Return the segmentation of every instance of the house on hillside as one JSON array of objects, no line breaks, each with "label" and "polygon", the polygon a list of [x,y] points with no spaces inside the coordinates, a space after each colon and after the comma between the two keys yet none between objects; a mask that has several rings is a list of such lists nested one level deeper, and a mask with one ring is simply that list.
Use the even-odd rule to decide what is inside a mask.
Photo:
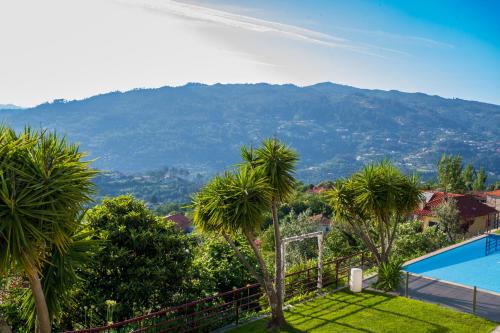
[{"label": "house on hillside", "polygon": [[496,190],[494,191],[484,193],[486,194],[486,204],[500,211],[500,190]]},{"label": "house on hillside", "polygon": [[422,222],[422,226],[424,229],[438,224],[438,220],[434,213],[435,208],[450,198],[455,199],[459,213],[460,227],[463,232],[472,235],[482,233],[498,225],[499,213],[496,209],[481,202],[472,195],[467,195],[439,192],[424,192],[422,202],[419,207],[414,212],[414,217]]},{"label": "house on hillside", "polygon": [[175,223],[177,227],[181,229],[186,233],[191,233],[193,230],[193,225],[191,221],[185,215],[181,213],[179,213],[170,215],[164,217],[165,220],[169,220]]},{"label": "house on hillside", "polygon": [[318,214],[309,217],[309,221],[316,226],[318,230],[316,231],[321,231],[325,234],[329,232],[330,230],[330,220],[322,214]]}]

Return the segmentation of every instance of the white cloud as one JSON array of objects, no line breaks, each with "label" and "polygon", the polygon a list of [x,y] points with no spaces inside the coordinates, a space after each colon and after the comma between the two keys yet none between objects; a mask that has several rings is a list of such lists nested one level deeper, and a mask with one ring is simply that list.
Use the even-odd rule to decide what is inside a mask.
[{"label": "white cloud", "polygon": [[203,21],[235,28],[248,30],[260,33],[273,33],[297,40],[313,43],[327,47],[343,49],[358,53],[384,58],[389,58],[383,53],[388,53],[404,55],[409,55],[405,52],[363,43],[356,43],[345,38],[324,33],[292,25],[285,24],[232,13],[212,8],[169,0],[115,0],[121,3],[138,7],[158,13],[177,16],[188,19]]}]

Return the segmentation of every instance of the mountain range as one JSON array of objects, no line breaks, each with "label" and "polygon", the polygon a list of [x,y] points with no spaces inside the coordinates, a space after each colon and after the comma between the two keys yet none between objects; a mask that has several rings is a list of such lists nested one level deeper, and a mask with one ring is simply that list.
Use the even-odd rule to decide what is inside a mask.
[{"label": "mountain range", "polygon": [[97,168],[127,173],[158,169],[167,166],[186,169],[194,174],[211,175],[239,162],[239,148],[243,145],[258,145],[264,137],[276,136],[297,150],[301,157],[297,172],[300,179],[309,183],[345,176],[371,161],[389,159],[408,172],[417,171],[425,178],[434,175],[437,161],[443,153],[462,155],[465,162],[471,162],[476,167],[483,166],[488,172],[489,181],[499,180],[500,174],[500,106],[479,102],[445,98],[418,93],[362,89],[330,83],[324,83],[303,87],[292,85],[262,84],[190,84],[179,87],[166,87],[151,89],[137,89],[125,92],[113,92],[73,101],[57,100],[30,108],[0,110],[0,121],[20,130],[26,125],[54,130],[81,144],[81,148],[97,160],[92,164]]}]

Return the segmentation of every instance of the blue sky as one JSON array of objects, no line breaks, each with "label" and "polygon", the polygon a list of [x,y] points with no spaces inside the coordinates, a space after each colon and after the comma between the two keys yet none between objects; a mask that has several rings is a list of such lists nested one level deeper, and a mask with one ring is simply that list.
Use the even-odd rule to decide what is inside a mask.
[{"label": "blue sky", "polygon": [[233,0],[174,1],[170,0],[20,0],[16,1],[0,1],[0,38],[2,45],[0,56],[0,104],[33,105],[57,98],[75,99],[109,91],[197,82],[211,83],[248,82],[292,83],[302,85],[328,81],[367,88],[394,89],[413,92],[417,91],[449,97],[456,97],[500,104],[500,1],[363,1]]}]

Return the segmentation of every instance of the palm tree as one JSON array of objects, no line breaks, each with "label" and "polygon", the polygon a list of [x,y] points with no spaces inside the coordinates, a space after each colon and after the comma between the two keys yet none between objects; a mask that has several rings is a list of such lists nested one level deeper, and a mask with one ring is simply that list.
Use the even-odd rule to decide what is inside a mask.
[{"label": "palm tree", "polygon": [[49,333],[51,329],[50,315],[41,281],[43,266],[49,261],[54,249],[62,253],[66,252],[71,243],[71,236],[78,225],[77,216],[94,191],[91,179],[96,173],[89,168],[89,162],[80,161],[84,156],[76,145],[68,144],[64,138],[60,138],[52,133],[34,131],[27,128],[19,136],[10,128],[0,127],[0,273],[8,272],[12,268],[24,272],[29,282],[36,309],[39,332]]},{"label": "palm tree", "polygon": [[[262,169],[253,169],[243,165],[238,171],[215,177],[193,197],[194,217],[193,221],[198,228],[205,232],[221,234],[235,252],[241,262],[261,285],[266,295],[273,313],[277,312],[278,300],[278,295],[259,249],[255,241],[255,231],[259,230],[264,220],[264,213],[272,203],[273,191]],[[257,260],[258,269],[245,257],[233,241],[233,236],[238,233],[242,233],[251,247]]]},{"label": "palm tree", "polygon": [[389,260],[398,224],[406,219],[408,215],[417,207],[420,199],[420,192],[417,185],[417,177],[407,177],[387,161],[376,164],[370,164],[361,171],[354,174],[348,179],[337,181],[333,189],[327,192],[326,195],[338,221],[345,223],[360,237],[365,245],[373,254],[379,265]]},{"label": "palm tree", "polygon": [[[60,252],[57,248],[53,247],[48,262],[44,264],[41,273],[42,276],[41,281],[48,309],[50,322],[53,323],[59,319],[63,313],[63,309],[71,306],[74,302],[74,294],[75,286],[84,280],[77,274],[77,270],[90,262],[93,253],[96,253],[102,241],[91,239],[92,233],[83,229],[75,230],[71,238],[71,242],[64,253]],[[26,290],[22,296],[21,316],[26,322],[26,328],[32,330],[35,325],[37,315],[35,305],[34,295],[30,290]]]},{"label": "palm tree", "polygon": [[281,249],[281,239],[279,222],[277,213],[279,204],[289,201],[293,195],[296,183],[294,176],[295,167],[298,160],[298,154],[275,138],[264,139],[262,146],[254,150],[243,147],[241,151],[241,155],[246,165],[257,170],[262,170],[272,190],[272,194],[270,207],[272,214],[275,244],[275,279],[277,298],[277,305],[273,309],[271,323],[272,328],[280,328],[284,326],[285,322],[283,311],[283,284],[284,282],[283,261]]}]

